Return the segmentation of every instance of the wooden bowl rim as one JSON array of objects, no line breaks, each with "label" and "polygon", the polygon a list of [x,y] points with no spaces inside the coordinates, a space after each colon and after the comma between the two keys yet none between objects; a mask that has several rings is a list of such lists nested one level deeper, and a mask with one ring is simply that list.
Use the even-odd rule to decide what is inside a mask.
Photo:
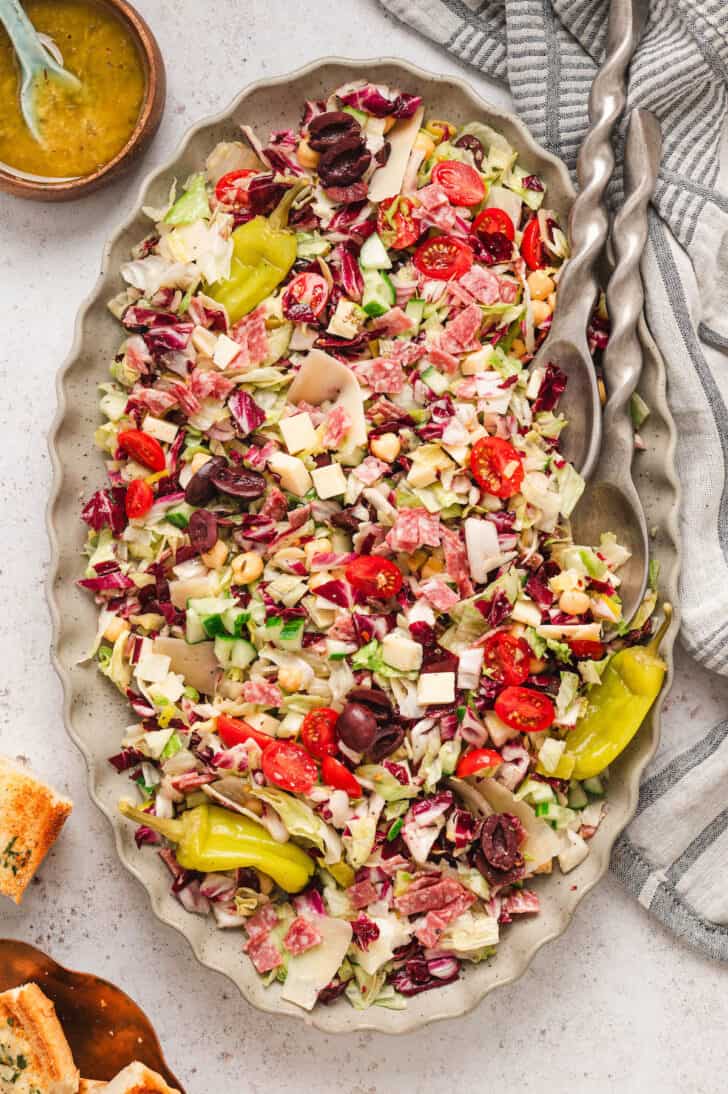
[{"label": "wooden bowl rim", "polygon": [[[103,5],[114,10],[128,29],[139,47],[145,71],[145,94],[135,126],[125,144],[112,159],[92,173],[75,179],[54,182],[30,179],[0,166],[0,190],[7,184],[8,191],[18,197],[51,198],[58,195],[79,196],[88,190],[94,190],[129,157],[143,141],[153,135],[161,119],[166,83],[165,66],[157,40],[143,16],[126,0],[89,0],[89,2]],[[155,121],[154,114],[159,105],[159,115]]]}]

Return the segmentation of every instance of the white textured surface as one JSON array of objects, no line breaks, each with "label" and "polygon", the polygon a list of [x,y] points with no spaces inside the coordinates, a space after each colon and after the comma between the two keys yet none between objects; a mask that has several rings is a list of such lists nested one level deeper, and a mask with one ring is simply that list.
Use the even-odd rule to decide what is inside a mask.
[{"label": "white textured surface", "polygon": [[[60,688],[49,664],[47,615],[43,591],[48,552],[42,516],[50,478],[44,436],[54,411],[54,372],[70,346],[75,309],[96,280],[103,240],[132,206],[141,176],[169,155],[188,125],[224,106],[247,81],[298,66],[325,53],[353,56],[398,55],[436,71],[459,71],[490,99],[505,103],[504,93],[386,18],[374,0],[311,0],[299,9],[282,0],[208,0],[137,0],[159,39],[169,68],[169,98],[161,130],[137,174],[73,206],[39,206],[0,196],[0,315],[5,336],[0,351],[3,510],[0,525],[0,601],[6,605],[0,620],[0,750],[30,756],[37,770],[75,798],[76,812],[21,909],[0,903],[0,934],[35,943],[64,964],[103,975],[127,990],[153,1018],[171,1066],[193,1094],[312,1090],[353,1094],[405,1091],[499,1090],[511,1094],[534,1085],[547,1094],[569,1087],[589,1092],[674,1091],[683,1094],[717,1094],[725,1089],[723,1032],[728,1016],[728,969],[704,961],[655,924],[610,876],[581,906],[567,935],[541,952],[522,981],[497,992],[469,1017],[395,1040],[368,1034],[345,1039],[330,1037],[254,1012],[222,977],[200,968],[182,938],[152,918],[145,893],[118,865],[108,825],[88,800],[82,759],[65,736],[60,716]],[[689,666],[680,671],[665,717],[714,723],[726,710],[728,686]]]}]

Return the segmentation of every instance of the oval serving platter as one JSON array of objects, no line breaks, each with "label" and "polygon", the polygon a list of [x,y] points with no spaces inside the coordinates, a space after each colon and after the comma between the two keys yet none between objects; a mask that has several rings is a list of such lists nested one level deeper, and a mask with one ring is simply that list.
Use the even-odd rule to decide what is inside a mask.
[{"label": "oval serving platter", "polygon": [[[86,758],[91,796],[111,822],[121,860],[147,890],[156,916],[185,935],[201,963],[230,977],[250,1003],[264,1011],[297,1017],[326,1032],[376,1031],[400,1034],[471,1010],[488,992],[521,976],[539,948],[565,931],[579,902],[607,871],[613,844],[635,812],[641,774],[658,744],[661,699],[633,742],[611,771],[608,812],[591,844],[591,854],[573,873],[537,879],[542,914],[508,928],[493,959],[467,968],[459,981],[442,989],[412,998],[406,1010],[355,1010],[343,1001],[308,1013],[280,1000],[277,987],[265,988],[242,950],[238,932],[216,930],[207,920],[187,913],[169,890],[169,873],[156,855],[135,849],[132,827],[120,817],[116,806],[124,788],[107,757],[117,752],[121,732],[127,720],[127,705],[93,665],[81,663],[97,628],[94,603],[76,588],[85,534],[79,516],[80,500],[99,486],[103,468],[92,437],[99,420],[96,386],[107,379],[108,363],[119,348],[120,330],[105,303],[122,288],[118,271],[133,245],[150,230],[141,206],[163,204],[173,177],[184,178],[199,168],[215,142],[238,137],[240,123],[249,123],[262,133],[296,122],[303,100],[320,98],[344,82],[360,77],[418,92],[443,116],[461,124],[476,118],[500,130],[517,150],[524,166],[545,179],[550,203],[565,219],[575,194],[564,164],[540,147],[517,117],[484,101],[459,79],[432,75],[398,60],[352,61],[331,58],[316,62],[295,72],[251,85],[222,113],[195,126],[184,139],[174,159],[152,174],[143,186],[135,211],[106,244],[100,279],[78,315],[73,348],[58,377],[59,410],[49,441],[55,476],[48,514],[52,561],[48,590],[53,626],[53,659],[64,689],[64,714],[68,732]],[[677,605],[679,487],[674,468],[675,429],[666,400],[664,364],[643,320],[639,332],[646,360],[640,390],[652,412],[641,432],[648,449],[637,457],[634,476],[653,532],[654,555],[660,562],[661,596]],[[672,671],[672,649],[679,624],[678,612],[663,646]]]}]

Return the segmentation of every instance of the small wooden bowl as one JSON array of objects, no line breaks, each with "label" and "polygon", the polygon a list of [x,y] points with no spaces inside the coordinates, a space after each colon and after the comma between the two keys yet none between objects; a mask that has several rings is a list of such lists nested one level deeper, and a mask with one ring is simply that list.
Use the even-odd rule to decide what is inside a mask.
[{"label": "small wooden bowl", "polygon": [[134,1060],[140,1060],[164,1077],[167,1083],[184,1094],[183,1087],[167,1065],[154,1029],[143,1011],[123,992],[112,984],[95,976],[66,969],[32,946],[16,940],[0,939],[0,992],[34,981],[54,1004],[58,1018],[70,1045],[75,1062],[83,1077],[108,1081]]},{"label": "small wooden bowl", "polygon": [[0,190],[22,198],[39,201],[54,202],[74,200],[104,185],[130,168],[143,151],[155,133],[161,120],[166,97],[166,71],[157,41],[145,20],[126,0],[94,0],[113,10],[129,30],[139,49],[145,72],[145,94],[136,125],[127,142],[114,158],[93,173],[76,179],[58,181],[27,178],[0,166]]}]

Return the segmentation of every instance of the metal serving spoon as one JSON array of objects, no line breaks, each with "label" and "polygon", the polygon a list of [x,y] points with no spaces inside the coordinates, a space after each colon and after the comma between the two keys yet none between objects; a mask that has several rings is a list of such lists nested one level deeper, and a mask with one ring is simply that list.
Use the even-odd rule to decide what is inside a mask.
[{"label": "metal serving spoon", "polygon": [[609,136],[625,105],[625,77],[627,68],[646,21],[648,6],[646,0],[611,0],[605,58],[593,82],[589,103],[590,126],[579,152],[577,170],[580,191],[572,206],[569,221],[571,256],[565,265],[559,281],[556,309],[548,336],[535,357],[532,367],[544,369],[550,363],[557,366],[567,375],[567,386],[558,406],[570,423],[563,436],[563,454],[587,479],[593,469],[601,443],[601,407],[595,371],[587,341],[587,328],[599,287],[594,266],[607,238],[608,218],[601,202],[615,163]]},{"label": "metal serving spoon", "polygon": [[0,21],[4,25],[20,63],[22,77],[20,98],[23,117],[30,132],[36,141],[42,144],[42,139],[36,105],[36,89],[41,79],[50,77],[75,89],[81,88],[80,81],[52,56],[22,7],[19,0],[0,0]]},{"label": "metal serving spoon", "polygon": [[603,416],[604,438],[592,481],[577,505],[572,517],[572,532],[575,542],[585,544],[599,543],[599,533],[605,529],[614,532],[619,543],[631,551],[631,557],[620,571],[624,620],[631,619],[643,598],[647,581],[649,553],[648,534],[644,512],[631,475],[635,439],[627,407],[639,379],[643,362],[642,350],[637,334],[637,324],[645,301],[639,265],[645,245],[648,227],[647,208],[655,186],[661,157],[661,131],[656,117],[648,111],[635,109],[630,118],[625,149],[625,202],[615,217],[612,234],[616,266],[606,289],[607,308],[611,321],[611,334],[604,355],[604,371],[608,394]]}]

